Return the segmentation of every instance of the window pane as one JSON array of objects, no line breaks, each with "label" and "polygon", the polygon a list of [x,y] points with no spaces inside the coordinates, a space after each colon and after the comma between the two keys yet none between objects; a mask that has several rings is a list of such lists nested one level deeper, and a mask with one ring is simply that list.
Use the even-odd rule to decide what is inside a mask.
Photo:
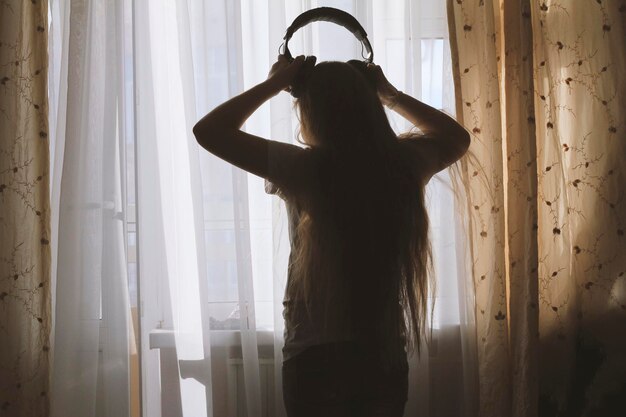
[{"label": "window pane", "polygon": [[443,49],[444,43],[443,39],[421,39],[421,64],[422,74],[421,81],[422,101],[429,105],[439,109],[443,109]]}]

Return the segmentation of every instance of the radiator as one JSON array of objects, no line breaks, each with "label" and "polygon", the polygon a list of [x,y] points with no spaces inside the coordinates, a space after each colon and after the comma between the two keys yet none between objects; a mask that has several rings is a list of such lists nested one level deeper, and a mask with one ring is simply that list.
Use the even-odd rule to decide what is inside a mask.
[{"label": "radiator", "polygon": [[[228,405],[228,417],[248,417],[246,403],[245,383],[243,365],[243,360],[240,358],[230,358],[227,363]],[[261,417],[274,417],[274,400],[275,396],[274,383],[274,359],[259,358],[259,371],[261,387]]]}]

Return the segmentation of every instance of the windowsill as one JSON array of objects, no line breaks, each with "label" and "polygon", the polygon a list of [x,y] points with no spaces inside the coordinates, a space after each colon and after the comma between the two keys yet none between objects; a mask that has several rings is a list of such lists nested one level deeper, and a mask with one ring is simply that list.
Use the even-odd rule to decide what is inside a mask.
[{"label": "windowsill", "polygon": [[[240,330],[211,330],[210,333],[211,346],[225,348],[241,348],[241,335]],[[149,349],[172,349],[176,347],[175,338],[175,331],[171,329],[153,329],[149,334]],[[433,329],[433,337],[430,355],[436,355],[438,343],[440,338],[448,339],[451,337],[460,337],[460,333],[461,329],[459,324],[450,324],[441,329],[439,328]],[[257,341],[258,348],[274,349],[274,329],[257,329],[256,333]]]},{"label": "windowsill", "polygon": [[[171,329],[153,329],[149,334],[149,349],[164,349],[176,347],[175,338],[175,331]],[[240,330],[211,330],[210,335],[211,345],[222,347],[234,347],[241,346],[241,335]],[[274,331],[267,329],[257,329],[256,333],[258,346],[274,346]]]}]

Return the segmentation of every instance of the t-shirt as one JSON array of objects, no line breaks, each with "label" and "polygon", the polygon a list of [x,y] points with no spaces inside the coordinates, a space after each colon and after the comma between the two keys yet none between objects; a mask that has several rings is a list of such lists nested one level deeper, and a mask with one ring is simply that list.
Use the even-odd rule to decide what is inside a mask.
[{"label": "t-shirt", "polygon": [[[316,194],[320,190],[321,184],[318,170],[320,155],[310,148],[301,148],[297,146],[269,140],[269,161],[268,176],[265,180],[265,192],[279,196],[285,203],[287,211],[289,236],[291,251],[289,257],[288,278],[283,300],[283,317],[285,321],[284,336],[283,359],[285,361],[303,351],[308,347],[320,344],[351,340],[353,336],[338,326],[331,325],[323,331],[320,327],[321,315],[314,310],[308,315],[305,310],[302,303],[294,303],[288,291],[289,285],[295,278],[292,266],[293,256],[299,240],[297,229],[302,211],[299,202],[303,196]],[[416,143],[415,139],[400,141],[413,147]]]},{"label": "t-shirt", "polygon": [[302,211],[297,196],[302,197],[303,193],[311,194],[320,188],[319,176],[317,171],[318,159],[312,149],[299,147],[274,141],[269,141],[269,179],[265,179],[265,193],[277,195],[284,200],[287,212],[289,237],[291,250],[289,257],[287,285],[285,291],[283,301],[283,317],[285,321],[284,336],[283,358],[284,362],[311,346],[326,343],[351,340],[351,336],[340,329],[333,329],[331,325],[323,331],[319,326],[321,319],[320,315],[314,310],[307,314],[302,303],[295,304],[287,290],[294,279],[293,259],[295,250],[299,241],[297,229]]}]

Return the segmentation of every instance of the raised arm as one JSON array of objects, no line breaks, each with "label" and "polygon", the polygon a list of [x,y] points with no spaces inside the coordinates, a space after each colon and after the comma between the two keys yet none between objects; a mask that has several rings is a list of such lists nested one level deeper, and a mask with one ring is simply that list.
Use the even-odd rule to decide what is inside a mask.
[{"label": "raised arm", "polygon": [[438,172],[456,161],[464,155],[470,145],[470,135],[461,125],[448,115],[410,96],[399,91],[387,80],[379,65],[370,65],[367,70],[374,71],[377,82],[378,93],[382,103],[405,118],[422,131],[425,136],[422,140],[424,146],[420,147],[432,165],[430,168],[431,174]]},{"label": "raised arm", "polygon": [[[220,105],[203,117],[193,128],[193,132],[199,144],[204,148],[215,155],[247,171],[267,179],[269,175],[268,160],[269,140],[243,132],[240,129],[249,116],[265,102],[283,90],[288,88],[298,70],[304,61],[304,57],[298,57],[291,64],[283,57],[279,57],[278,61],[271,68],[268,79]],[[271,146],[294,146],[275,142]]]}]

